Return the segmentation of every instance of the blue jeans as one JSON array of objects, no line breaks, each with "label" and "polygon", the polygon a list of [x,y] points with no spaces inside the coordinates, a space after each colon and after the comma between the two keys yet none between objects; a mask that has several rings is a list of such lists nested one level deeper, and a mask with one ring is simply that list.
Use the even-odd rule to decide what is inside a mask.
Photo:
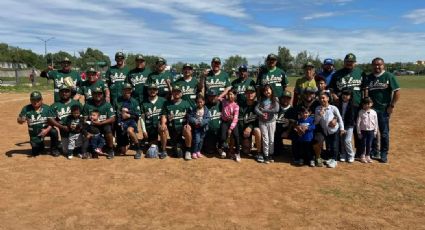
[{"label": "blue jeans", "polygon": [[354,159],[354,153],[352,145],[353,129],[355,128],[351,127],[350,128],[346,128],[346,134],[342,135],[340,139],[340,147],[341,151],[340,158],[345,159],[350,159],[350,158]]},{"label": "blue jeans", "polygon": [[361,143],[361,156],[370,156],[370,155],[372,144],[374,137],[374,132],[373,130],[369,131],[361,130],[361,136],[362,134]]},{"label": "blue jeans", "polygon": [[[377,112],[378,122],[380,134],[380,155],[382,160],[386,161],[389,149],[389,121],[390,117],[388,113],[386,111],[384,112]],[[377,149],[377,143],[378,139],[374,138],[373,147],[374,152],[378,152]]]},{"label": "blue jeans", "polygon": [[193,132],[194,135],[193,152],[194,153],[200,152],[202,148],[204,137],[205,139],[206,131],[205,133],[204,128],[195,128]]},{"label": "blue jeans", "polygon": [[101,134],[96,134],[94,135],[93,135],[91,139],[89,141],[89,147],[93,150],[97,148],[103,148],[103,147],[105,144],[105,140],[102,136]]}]

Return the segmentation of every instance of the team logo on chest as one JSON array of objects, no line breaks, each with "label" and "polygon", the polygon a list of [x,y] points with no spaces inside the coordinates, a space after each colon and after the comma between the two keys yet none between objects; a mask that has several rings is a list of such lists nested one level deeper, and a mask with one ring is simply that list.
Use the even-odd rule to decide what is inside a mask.
[{"label": "team logo on chest", "polygon": [[280,83],[282,80],[282,75],[277,76],[273,75],[267,75],[263,80],[262,78],[262,83],[263,85],[270,84]]},{"label": "team logo on chest", "polygon": [[136,76],[138,75],[134,76],[131,79],[131,81],[133,85],[144,84],[146,83],[147,77],[143,76],[145,75]]},{"label": "team logo on chest", "polygon": [[211,113],[211,120],[220,119],[221,115],[221,112],[220,112],[216,110],[212,110]]},{"label": "team logo on chest", "polygon": [[151,108],[148,108],[148,109],[145,115],[146,115],[147,118],[150,119],[155,116],[159,116],[162,110],[161,108],[158,108],[155,106]]},{"label": "team logo on chest", "polygon": [[47,121],[47,117],[42,117],[41,114],[36,114],[38,115],[31,114],[29,121],[30,125],[29,123],[30,126],[34,125],[41,124],[45,123]]},{"label": "team logo on chest", "polygon": [[123,73],[121,73],[115,72],[115,73],[110,75],[111,81],[115,83],[117,81],[124,81],[126,77],[127,76]]},{"label": "team logo on chest", "polygon": [[60,120],[61,119],[69,115],[70,113],[71,115],[71,111],[69,106],[65,108],[63,107],[64,108],[60,108],[60,110],[57,110],[57,116]]},{"label": "team logo on chest", "polygon": [[206,82],[208,88],[221,87],[222,87],[226,84],[225,83],[224,81],[220,81],[220,79],[211,79]]}]

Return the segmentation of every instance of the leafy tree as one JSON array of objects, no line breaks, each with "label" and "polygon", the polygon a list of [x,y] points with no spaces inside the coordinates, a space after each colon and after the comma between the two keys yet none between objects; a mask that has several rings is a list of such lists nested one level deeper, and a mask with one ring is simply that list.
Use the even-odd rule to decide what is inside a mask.
[{"label": "leafy tree", "polygon": [[241,65],[247,65],[248,63],[246,58],[238,55],[234,55],[236,56],[231,56],[224,61],[223,67],[225,71],[229,73],[233,72],[233,69],[235,69],[239,67]]},{"label": "leafy tree", "polygon": [[[83,70],[87,70],[90,67],[98,67],[97,62],[104,62],[106,63],[103,65],[98,66],[101,67],[109,66],[111,63],[109,57],[99,50],[90,48],[87,48],[86,51],[80,51],[79,53],[80,57],[77,59],[76,64],[78,66]],[[93,63],[95,64],[90,64]]]},{"label": "leafy tree", "polygon": [[290,51],[288,48],[279,46],[278,48],[278,52],[277,57],[278,55],[278,61],[277,66],[282,69],[286,71],[288,71],[292,69],[293,68],[293,64],[294,58],[290,53]]},{"label": "leafy tree", "polygon": [[61,61],[66,57],[73,63],[74,66],[76,63],[76,58],[70,54],[64,51],[60,51],[56,53],[49,53],[46,55],[47,63],[53,63],[55,67],[56,68],[60,69],[61,68],[60,65]]}]

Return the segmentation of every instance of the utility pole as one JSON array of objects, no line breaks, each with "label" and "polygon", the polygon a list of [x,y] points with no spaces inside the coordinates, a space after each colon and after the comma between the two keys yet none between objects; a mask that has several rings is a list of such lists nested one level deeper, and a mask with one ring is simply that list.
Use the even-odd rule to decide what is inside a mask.
[{"label": "utility pole", "polygon": [[[46,61],[47,63],[47,42],[55,38],[56,37],[51,37],[47,39],[43,39],[39,37],[35,37],[38,39],[44,42],[45,55]],[[53,67],[53,59],[52,57],[51,64]],[[48,62],[47,65],[49,64]]]}]

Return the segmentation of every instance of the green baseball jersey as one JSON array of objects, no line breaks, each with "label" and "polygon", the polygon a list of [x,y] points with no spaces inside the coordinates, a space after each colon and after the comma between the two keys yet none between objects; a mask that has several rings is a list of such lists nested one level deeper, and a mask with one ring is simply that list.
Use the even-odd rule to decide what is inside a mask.
[{"label": "green baseball jersey", "polygon": [[258,87],[262,87],[268,84],[271,85],[274,95],[275,96],[279,98],[283,95],[283,92],[286,88],[288,84],[288,79],[285,72],[281,69],[277,67],[272,70],[268,70],[268,69],[263,67],[260,71],[257,80],[256,84]]},{"label": "green baseball jersey", "polygon": [[141,112],[139,102],[135,99],[131,97],[128,100],[123,98],[121,95],[113,104],[114,104],[115,111],[117,112],[117,115],[119,115],[121,110],[124,106],[128,108],[130,110],[130,114],[135,116],[140,117],[141,116]]},{"label": "green baseball jersey", "polygon": [[231,86],[229,79],[229,77],[227,73],[223,71],[220,71],[219,74],[215,74],[211,71],[210,71],[207,76],[205,80],[205,92],[207,92],[211,89],[216,91],[219,95],[224,92],[224,91],[227,87]]},{"label": "green baseball jersey", "polygon": [[115,65],[116,66],[111,66],[107,71],[105,75],[105,80],[110,90],[111,100],[112,101],[116,100],[122,93],[123,86],[127,77],[129,73],[129,68],[126,66],[122,67],[124,68],[119,68],[119,67]]},{"label": "green baseball jersey", "polygon": [[99,105],[94,105],[96,104],[92,101],[94,100],[88,100],[87,103],[84,104],[83,111],[82,113],[84,117],[89,117],[92,111],[94,110],[98,110],[100,115],[99,117],[99,121],[103,121],[112,117],[115,117],[115,112],[111,104],[105,101],[104,101]]},{"label": "green baseball jersey", "polygon": [[158,87],[158,96],[163,97],[165,97],[170,93],[169,90],[168,86],[166,82],[168,80],[172,81],[172,76],[170,71],[165,71],[161,73],[154,72],[149,75],[147,80],[147,84],[156,84]]},{"label": "green baseball jersey", "polygon": [[242,104],[246,102],[246,100],[245,91],[248,86],[252,86],[255,87],[255,81],[252,79],[248,77],[247,79],[239,78],[238,78],[231,82],[232,88],[236,89],[237,93],[237,102],[238,104]]},{"label": "green baseball jersey", "polygon": [[176,103],[172,101],[169,101],[165,102],[164,107],[161,114],[167,116],[167,119],[168,127],[176,129],[176,130],[181,129],[186,122],[186,119],[187,113],[191,107],[189,103],[185,100],[182,100]]},{"label": "green baseball jersey", "polygon": [[368,87],[368,95],[373,101],[373,108],[378,112],[385,112],[387,108],[391,102],[392,98],[392,93],[395,91],[400,89],[399,83],[394,75],[388,72],[384,72],[381,76],[375,76],[373,73],[364,78],[363,87]]},{"label": "green baseball jersey", "polygon": [[76,87],[73,91],[74,93],[77,92],[82,82],[80,74],[77,71],[73,70],[69,71],[71,72],[66,72],[62,70],[52,70],[47,73],[47,77],[48,79],[52,79],[54,82],[54,100],[55,102],[60,101],[59,90],[59,89],[64,83],[64,79],[67,77],[71,77]]},{"label": "green baseball jersey", "polygon": [[365,74],[364,73],[361,69],[357,68],[352,69],[352,70],[344,68],[335,72],[329,86],[329,88],[333,90],[334,93],[340,96],[341,91],[346,88],[352,90],[353,94],[353,102],[355,105],[359,105],[361,100],[361,90],[362,80]]},{"label": "green baseball jersey", "polygon": [[182,99],[186,100],[192,106],[190,107],[195,107],[196,105],[196,100],[195,102],[196,96],[197,91],[198,93],[198,81],[197,79],[193,77],[189,80],[185,80],[183,77],[178,79],[172,85],[173,87],[177,85],[182,89]]},{"label": "green baseball jersey", "polygon": [[57,120],[62,124],[65,124],[66,117],[71,114],[71,107],[75,105],[78,105],[82,110],[82,106],[80,102],[72,99],[70,99],[70,101],[66,103],[61,102],[61,101],[53,103],[50,107]]},{"label": "green baseball jersey", "polygon": [[239,105],[239,113],[238,122],[239,126],[242,130],[248,127],[252,129],[255,127],[258,127],[258,118],[256,113],[255,112],[255,107],[257,104],[257,102],[255,102],[251,105],[249,105],[245,102]]},{"label": "green baseball jersey", "polygon": [[106,83],[102,80],[100,79],[95,82],[85,81],[84,81],[79,88],[79,94],[84,95],[85,99],[85,102],[92,98],[92,91],[96,88],[101,88],[105,94],[106,89],[108,89],[108,87]]},{"label": "green baseball jersey", "polygon": [[216,133],[220,130],[221,120],[221,116],[222,106],[220,102],[216,102],[218,103],[214,104],[215,105],[207,104],[206,105],[209,110],[211,114],[211,119],[208,124],[208,127],[209,131]]},{"label": "green baseball jersey", "polygon": [[55,116],[51,109],[48,105],[44,104],[43,103],[38,111],[37,112],[31,104],[30,104],[23,107],[19,115],[20,117],[24,117],[27,119],[28,123],[28,130],[30,138],[30,141],[37,143],[43,142],[43,138],[39,137],[38,135],[41,131],[43,129],[47,127],[48,127],[48,123],[47,119],[50,118],[54,118]]},{"label": "green baseball jersey", "polygon": [[297,78],[295,86],[294,91],[295,92],[299,95],[300,95],[304,94],[304,90],[307,88],[317,88],[316,82],[314,78],[310,80],[304,77],[302,77],[298,79]]},{"label": "green baseball jersey", "polygon": [[65,120],[64,126],[65,125],[70,128],[70,133],[81,133],[84,124],[83,119],[82,117],[75,118],[71,116],[68,116]]},{"label": "green baseball jersey", "polygon": [[157,97],[157,99],[152,101],[147,98],[141,105],[141,113],[143,118],[145,122],[146,129],[148,130],[152,128],[158,128],[159,121],[162,114],[162,110],[165,102],[166,102],[165,98],[161,97]]},{"label": "green baseball jersey", "polygon": [[133,86],[133,97],[141,103],[147,95],[146,94],[146,85],[148,77],[151,73],[151,70],[148,68],[141,69],[139,68],[135,68],[130,71],[125,81],[129,83]]}]

